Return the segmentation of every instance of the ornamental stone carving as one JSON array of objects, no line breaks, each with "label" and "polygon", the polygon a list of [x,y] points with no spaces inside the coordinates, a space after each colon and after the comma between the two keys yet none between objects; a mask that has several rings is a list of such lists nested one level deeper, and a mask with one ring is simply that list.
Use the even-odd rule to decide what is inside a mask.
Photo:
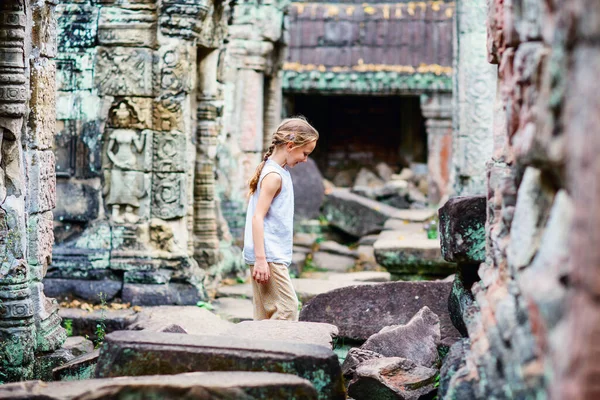
[{"label": "ornamental stone carving", "polygon": [[107,48],[101,47],[98,51],[96,58],[96,67],[95,84],[100,95],[119,96],[152,96],[153,92],[152,79],[152,53],[149,49],[116,47]]}]

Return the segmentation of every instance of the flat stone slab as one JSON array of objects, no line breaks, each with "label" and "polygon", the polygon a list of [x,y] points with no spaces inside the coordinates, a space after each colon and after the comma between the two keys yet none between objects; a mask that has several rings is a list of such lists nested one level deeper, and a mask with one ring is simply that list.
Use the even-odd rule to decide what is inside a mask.
[{"label": "flat stone slab", "polygon": [[329,349],[323,346],[266,340],[246,339],[235,337],[201,336],[171,333],[120,331],[108,334],[102,347],[96,370],[96,377],[105,377],[173,374],[203,371],[247,371],[282,372],[297,375],[310,381],[317,390],[319,399],[345,399],[341,369],[337,356]]},{"label": "flat stone slab", "polygon": [[223,319],[206,309],[201,308],[197,306],[159,306],[155,307],[143,307],[132,324],[126,329],[131,330],[145,330],[160,331],[172,324],[177,325],[185,330],[188,334],[201,335],[217,335],[230,329],[233,324],[228,321]]},{"label": "flat stone slab", "polygon": [[305,278],[303,279],[313,279],[350,282],[364,282],[368,283],[381,282],[389,282],[391,279],[390,273],[383,271],[360,271],[356,272],[341,273],[333,272],[308,272],[304,274]]},{"label": "flat stone slab", "polygon": [[212,302],[212,304],[215,308],[214,313],[224,319],[231,322],[237,323],[239,322],[253,320],[253,306],[251,298],[234,298],[222,297]]},{"label": "flat stone slab", "polygon": [[153,398],[166,400],[191,399],[230,399],[234,400],[261,399],[317,399],[317,393],[310,381],[288,374],[261,372],[195,372],[175,375],[161,376],[124,377],[105,379],[93,379],[82,381],[56,382],[31,381],[8,384],[0,386],[0,399],[23,399],[41,398],[51,400],[68,400],[73,399],[84,400],[117,399],[128,398],[134,393],[138,395],[134,398]]},{"label": "flat stone slab", "polygon": [[338,336],[338,328],[334,325],[322,323],[275,320],[263,320],[259,321],[247,321],[235,324],[228,330],[223,333],[223,335],[234,336],[247,339],[268,340],[272,340],[320,345],[333,349],[333,340]]},{"label": "flat stone slab", "polygon": [[96,326],[102,318],[106,327],[106,331],[110,332],[118,330],[125,330],[136,319],[136,312],[131,309],[115,310],[98,310],[88,311],[76,308],[69,308],[61,307],[58,312],[59,316],[64,320],[67,319],[72,321],[72,334],[78,336],[86,336],[95,337]]},{"label": "flat stone slab", "polygon": [[99,348],[86,354],[80,356],[63,365],[53,369],[52,372],[52,378],[56,381],[76,380],[89,379],[93,378],[95,373],[95,369],[99,355]]},{"label": "flat stone slab", "polygon": [[300,314],[300,321],[322,322],[332,324],[338,327],[340,338],[364,341],[385,327],[391,325],[405,325],[422,307],[426,306],[440,317],[441,342],[445,344],[451,344],[461,337],[451,321],[448,309],[448,299],[452,286],[452,282],[433,281],[415,282],[399,282],[380,283],[342,288],[317,296],[305,304]]},{"label": "flat stone slab", "polygon": [[441,251],[443,256],[447,261],[454,262],[478,264],[482,263],[485,259],[485,247],[486,237],[485,228],[487,204],[485,195],[479,196],[462,196],[451,198],[439,209]]},{"label": "flat stone slab", "polygon": [[402,231],[383,231],[374,245],[374,251],[377,262],[391,273],[393,279],[398,279],[410,276],[418,276],[426,278],[445,277],[454,273],[456,269],[455,264],[445,261],[441,254],[439,239],[428,239],[424,232],[421,234],[413,234]]}]

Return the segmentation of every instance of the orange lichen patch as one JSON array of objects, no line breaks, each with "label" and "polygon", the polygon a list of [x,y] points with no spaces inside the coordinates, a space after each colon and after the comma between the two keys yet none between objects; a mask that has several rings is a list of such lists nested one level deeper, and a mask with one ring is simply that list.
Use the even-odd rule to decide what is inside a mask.
[{"label": "orange lichen patch", "polygon": [[139,306],[134,306],[132,307],[130,303],[122,303],[116,302],[106,303],[105,305],[99,304],[93,304],[82,301],[76,299],[69,301],[64,301],[60,303],[60,307],[65,308],[76,308],[91,312],[91,311],[105,309],[112,310],[116,310],[131,309],[136,312],[139,312],[143,309]]},{"label": "orange lichen patch", "polygon": [[334,17],[339,15],[340,11],[338,6],[332,5],[328,5],[326,8],[325,18],[326,17]]},{"label": "orange lichen patch", "polygon": [[363,5],[363,10],[365,14],[372,15],[376,13],[377,11],[378,10],[374,7],[365,3]]}]

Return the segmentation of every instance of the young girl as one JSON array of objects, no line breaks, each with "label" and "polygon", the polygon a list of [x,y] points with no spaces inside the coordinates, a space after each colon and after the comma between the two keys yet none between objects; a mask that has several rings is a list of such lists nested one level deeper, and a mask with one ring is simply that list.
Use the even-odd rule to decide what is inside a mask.
[{"label": "young girl", "polygon": [[303,118],[291,118],[283,121],[273,135],[271,144],[249,183],[250,200],[247,211],[244,241],[244,259],[251,269],[253,290],[254,320],[271,319],[298,320],[298,301],[288,271],[292,258],[294,199],[292,180],[288,169],[307,160],[308,155],[314,150],[319,136],[317,131]]}]

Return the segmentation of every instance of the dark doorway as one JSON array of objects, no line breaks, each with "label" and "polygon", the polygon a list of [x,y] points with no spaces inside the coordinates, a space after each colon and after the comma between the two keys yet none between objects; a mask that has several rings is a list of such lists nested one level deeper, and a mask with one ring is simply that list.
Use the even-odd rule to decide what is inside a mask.
[{"label": "dark doorway", "polygon": [[313,124],[320,134],[319,144],[311,157],[316,161],[325,178],[332,180],[339,171],[355,172],[364,167],[373,167],[380,162],[384,162],[397,172],[413,163],[427,163],[427,139],[418,96],[350,96],[286,95],[286,114],[291,115],[303,115]]}]

